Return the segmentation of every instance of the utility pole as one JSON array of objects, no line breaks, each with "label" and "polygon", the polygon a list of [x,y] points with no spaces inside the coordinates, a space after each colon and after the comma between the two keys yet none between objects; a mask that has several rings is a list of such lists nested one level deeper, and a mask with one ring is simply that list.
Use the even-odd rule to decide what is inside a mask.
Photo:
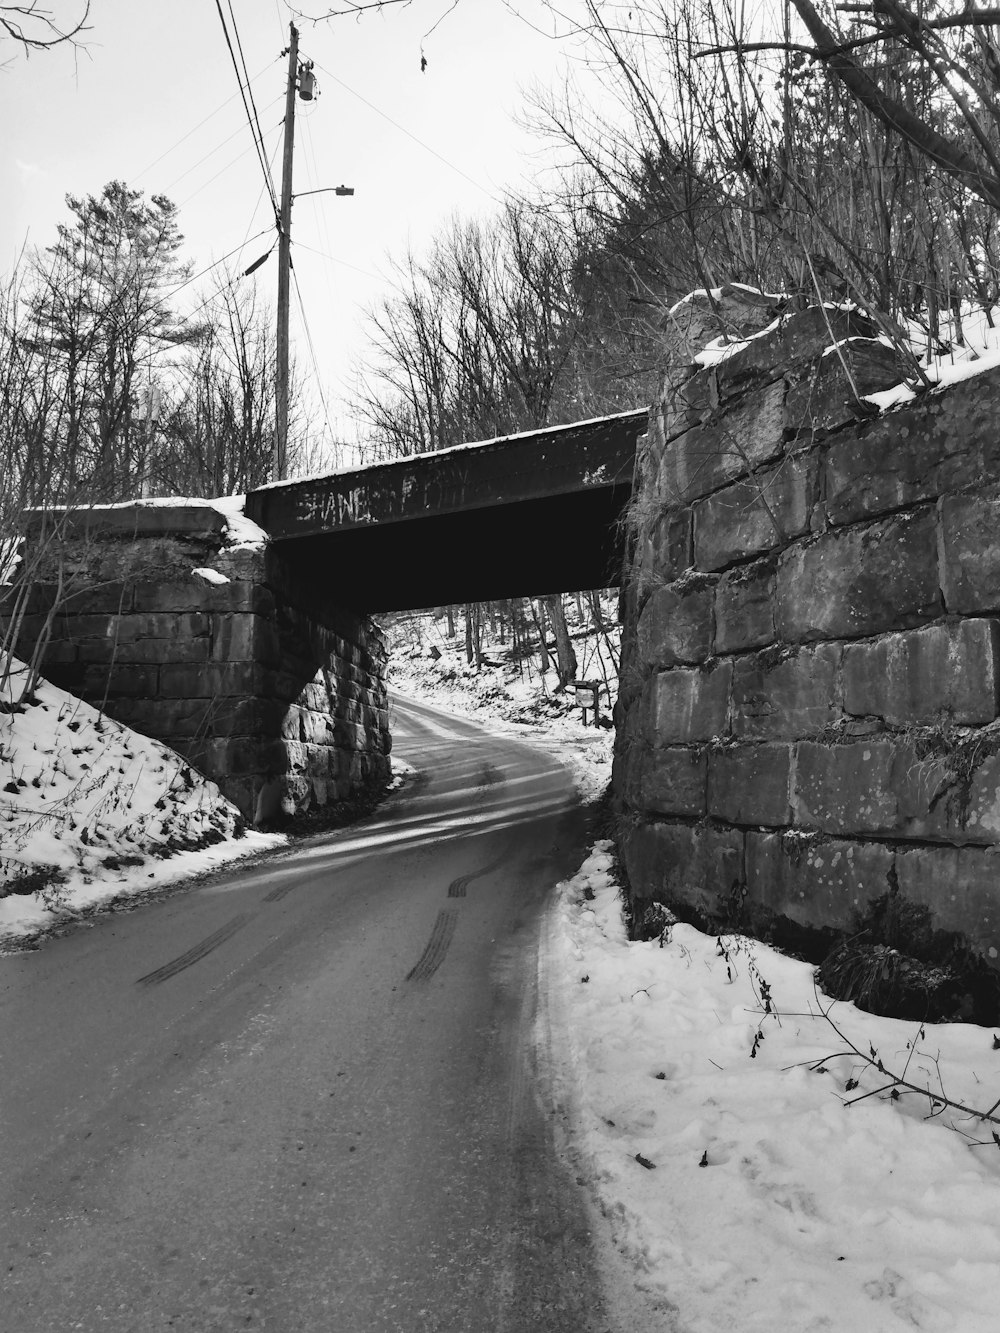
[{"label": "utility pole", "polygon": [[[300,63],[298,56],[298,29],[290,22],[290,37],[285,111],[280,212],[278,218],[278,261],[279,265],[277,311],[275,391],[275,422],[271,475],[273,481],[284,480],[287,469],[289,398],[289,326],[291,247],[291,219],[294,196],[292,188],[294,144],[294,123],[296,93],[305,101],[314,100],[316,85],[312,60],[307,59]],[[355,194],[353,187],[321,187],[304,194],[333,193],[338,196]],[[266,259],[266,255],[245,271],[248,275]]]},{"label": "utility pole", "polygon": [[298,30],[291,22],[284,128],[281,201],[279,221],[277,322],[276,349],[276,414],[272,471],[272,480],[282,480],[286,471],[289,398],[289,320],[291,251],[290,244],[295,101],[298,76]]}]

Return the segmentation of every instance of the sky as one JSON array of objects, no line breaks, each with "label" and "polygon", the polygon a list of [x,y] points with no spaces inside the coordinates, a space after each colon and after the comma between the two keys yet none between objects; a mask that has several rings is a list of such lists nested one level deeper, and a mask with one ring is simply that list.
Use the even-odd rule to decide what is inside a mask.
[{"label": "sky", "polygon": [[[495,209],[506,188],[537,180],[544,167],[542,145],[517,122],[526,89],[559,85],[568,43],[554,37],[541,0],[523,0],[527,23],[503,0],[412,0],[377,13],[316,23],[299,19],[300,57],[313,59],[320,95],[310,103],[297,101],[294,192],[346,184],[357,191],[351,199],[327,193],[298,199],[293,212],[293,252],[306,326],[292,298],[292,351],[311,369],[310,337],[334,431],[348,439],[355,433],[348,408],[356,363],[364,354],[363,313],[387,291],[388,257],[417,251],[454,215],[484,215]],[[22,248],[50,245],[58,222],[69,221],[64,195],[96,195],[111,178],[173,199],[196,273],[240,246],[232,262],[244,268],[268,250],[274,237],[273,221],[215,0],[93,0],[84,50],[62,49],[25,57],[11,42],[0,43],[0,198],[0,271],[9,272]],[[220,0],[228,21],[231,3],[278,188],[290,11],[283,0]],[[274,254],[253,278],[270,301],[276,296],[277,264]],[[50,7],[60,19],[75,13],[77,0],[52,0]],[[329,6],[304,0],[300,7],[317,16]]]}]

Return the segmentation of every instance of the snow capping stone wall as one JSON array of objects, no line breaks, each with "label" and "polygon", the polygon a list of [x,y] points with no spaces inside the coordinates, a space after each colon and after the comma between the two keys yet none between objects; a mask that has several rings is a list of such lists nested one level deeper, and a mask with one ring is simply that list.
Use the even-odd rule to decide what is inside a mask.
[{"label": "snow capping stone wall", "polygon": [[[623,591],[623,668],[618,706],[614,792],[621,819],[620,849],[638,915],[654,900],[684,906],[712,925],[767,930],[816,946],[848,928],[869,902],[891,891],[928,906],[937,929],[958,933],[1000,968],[1000,429],[1000,370],[992,370],[879,417],[857,399],[899,382],[900,369],[871,326],[854,312],[815,309],[784,317],[715,365],[668,370],[640,449],[632,517],[634,538]],[[693,349],[681,333],[672,340],[684,359]],[[729,309],[747,298],[730,291],[722,296]],[[775,315],[760,305],[758,329]]]},{"label": "snow capping stone wall", "polygon": [[[207,506],[137,507],[86,511],[52,557],[62,560],[65,583],[43,667],[45,677],[140,732],[163,741],[218,784],[249,822],[258,824],[350,798],[388,780],[390,740],[385,675],[387,653],[383,633],[370,618],[348,611],[292,582],[275,552],[264,546],[225,544],[225,516]],[[33,590],[18,644],[22,655],[29,654],[56,596],[56,585],[43,578]]]}]

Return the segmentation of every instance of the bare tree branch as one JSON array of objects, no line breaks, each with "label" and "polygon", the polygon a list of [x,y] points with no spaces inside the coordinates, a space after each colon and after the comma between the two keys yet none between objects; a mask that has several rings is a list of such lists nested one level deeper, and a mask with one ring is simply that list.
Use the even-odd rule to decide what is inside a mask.
[{"label": "bare tree branch", "polygon": [[[38,0],[29,0],[29,3],[18,4],[0,3],[0,41],[4,35],[18,43],[29,53],[34,50],[46,50],[65,43],[75,44],[80,36],[89,29],[90,0],[78,0],[77,17],[65,25],[59,22],[51,10],[42,7]],[[78,12],[82,4],[82,13]]]}]

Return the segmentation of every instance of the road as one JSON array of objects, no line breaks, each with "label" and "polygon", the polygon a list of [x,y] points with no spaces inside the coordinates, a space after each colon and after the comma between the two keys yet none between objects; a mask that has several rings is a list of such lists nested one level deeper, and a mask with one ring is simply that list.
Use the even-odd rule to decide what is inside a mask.
[{"label": "road", "polygon": [[639,1327],[627,1287],[568,1163],[561,1116],[546,1098],[545,1055],[530,1039],[537,1012],[537,944],[549,890],[581,860],[584,823],[566,770],[543,754],[412,702],[396,701],[394,745],[421,774],[368,820],[251,867],[235,869],[132,912],[107,914],[34,952],[0,958],[0,1265],[1,1333],[191,1330],[348,1333],[590,1333]]}]

